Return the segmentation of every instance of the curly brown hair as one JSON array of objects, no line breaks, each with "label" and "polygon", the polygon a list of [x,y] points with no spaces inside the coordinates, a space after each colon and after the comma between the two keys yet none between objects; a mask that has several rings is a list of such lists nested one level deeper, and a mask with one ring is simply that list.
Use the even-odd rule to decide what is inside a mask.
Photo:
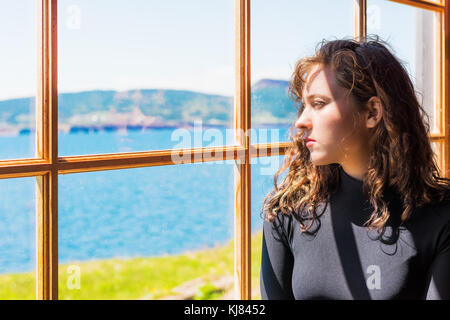
[{"label": "curly brown hair", "polygon": [[[400,216],[402,223],[410,217],[414,208],[449,199],[449,179],[441,177],[428,135],[430,131],[428,121],[424,122],[424,117],[429,117],[418,101],[413,84],[402,62],[388,49],[389,45],[377,36],[358,39],[322,40],[313,56],[301,58],[297,63],[289,83],[289,94],[298,107],[299,117],[303,110],[302,95],[308,72],[313,66],[320,64],[332,70],[339,85],[349,90],[349,95],[355,100],[359,110],[363,111],[369,99],[375,95],[380,99],[383,117],[373,130],[370,138],[369,163],[368,169],[363,179],[363,191],[368,197],[374,209],[369,219],[364,225],[369,229],[375,229],[381,232],[390,216],[389,208],[384,195],[385,190],[390,189],[400,196],[403,211]],[[267,220],[273,221],[280,210],[284,214],[295,213],[302,232],[308,231],[317,218],[316,209],[321,202],[327,202],[337,189],[339,173],[337,164],[315,165],[310,162],[308,149],[303,138],[304,130],[300,130],[293,136],[295,122],[289,130],[290,144],[281,167],[274,175],[274,189],[264,198],[262,211]],[[287,175],[279,186],[277,182],[279,176],[288,168]],[[308,226],[306,220],[311,220]]]}]

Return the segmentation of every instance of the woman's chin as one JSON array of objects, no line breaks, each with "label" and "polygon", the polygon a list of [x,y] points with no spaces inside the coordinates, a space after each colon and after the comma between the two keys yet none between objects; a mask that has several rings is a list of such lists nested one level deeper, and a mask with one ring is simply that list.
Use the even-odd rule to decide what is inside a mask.
[{"label": "woman's chin", "polygon": [[332,161],[324,157],[318,157],[316,154],[315,156],[313,151],[310,156],[310,161],[313,165],[317,166],[322,165],[326,165],[332,163]]}]

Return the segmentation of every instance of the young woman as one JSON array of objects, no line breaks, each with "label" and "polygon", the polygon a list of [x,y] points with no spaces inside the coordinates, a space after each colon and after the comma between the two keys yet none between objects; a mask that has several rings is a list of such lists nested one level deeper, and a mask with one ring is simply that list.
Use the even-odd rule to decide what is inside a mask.
[{"label": "young woman", "polygon": [[[382,41],[377,39],[323,41],[314,56],[300,59],[291,78],[289,90],[295,101],[299,103],[299,117],[291,131],[291,145],[285,157],[284,164],[274,176],[274,189],[264,198],[263,209],[264,217],[261,271],[261,294],[263,299],[450,299],[450,213],[449,180],[440,176],[429,139],[429,124],[422,119],[427,115],[417,99],[413,85],[405,69]],[[287,169],[287,174],[279,186],[277,182],[279,175]]]}]

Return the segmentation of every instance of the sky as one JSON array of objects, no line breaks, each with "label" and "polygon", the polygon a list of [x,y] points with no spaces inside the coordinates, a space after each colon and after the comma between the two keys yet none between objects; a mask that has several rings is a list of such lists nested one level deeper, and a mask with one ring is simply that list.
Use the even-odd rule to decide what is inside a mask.
[{"label": "sky", "polygon": [[[127,0],[58,0],[58,87],[60,93],[99,89],[122,91],[143,88],[155,88],[189,90],[230,96],[234,94],[235,71],[234,67],[234,0]],[[251,0],[251,83],[264,78],[289,80],[296,61],[301,57],[314,52],[314,47],[321,39],[353,37],[353,0]],[[35,96],[37,75],[36,18],[35,0],[0,0],[0,40],[2,44],[0,55],[0,100],[12,98]],[[399,56],[413,68],[415,61],[415,11],[420,10],[383,0],[368,0],[368,33],[375,33],[390,41]]]}]

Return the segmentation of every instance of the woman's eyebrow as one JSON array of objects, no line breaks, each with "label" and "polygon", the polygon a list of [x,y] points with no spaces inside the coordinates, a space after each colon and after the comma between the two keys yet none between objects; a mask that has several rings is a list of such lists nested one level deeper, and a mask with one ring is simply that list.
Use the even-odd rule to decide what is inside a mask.
[{"label": "woman's eyebrow", "polygon": [[328,97],[324,95],[318,94],[312,94],[306,97],[307,100],[311,100],[317,97],[325,99],[329,98]]},{"label": "woman's eyebrow", "polygon": [[[309,101],[314,100],[312,99],[319,97],[317,98],[328,99],[328,97],[324,95],[318,94],[311,94],[306,97],[306,100]],[[304,104],[305,102],[303,101],[305,101],[303,98],[301,102]]]}]

